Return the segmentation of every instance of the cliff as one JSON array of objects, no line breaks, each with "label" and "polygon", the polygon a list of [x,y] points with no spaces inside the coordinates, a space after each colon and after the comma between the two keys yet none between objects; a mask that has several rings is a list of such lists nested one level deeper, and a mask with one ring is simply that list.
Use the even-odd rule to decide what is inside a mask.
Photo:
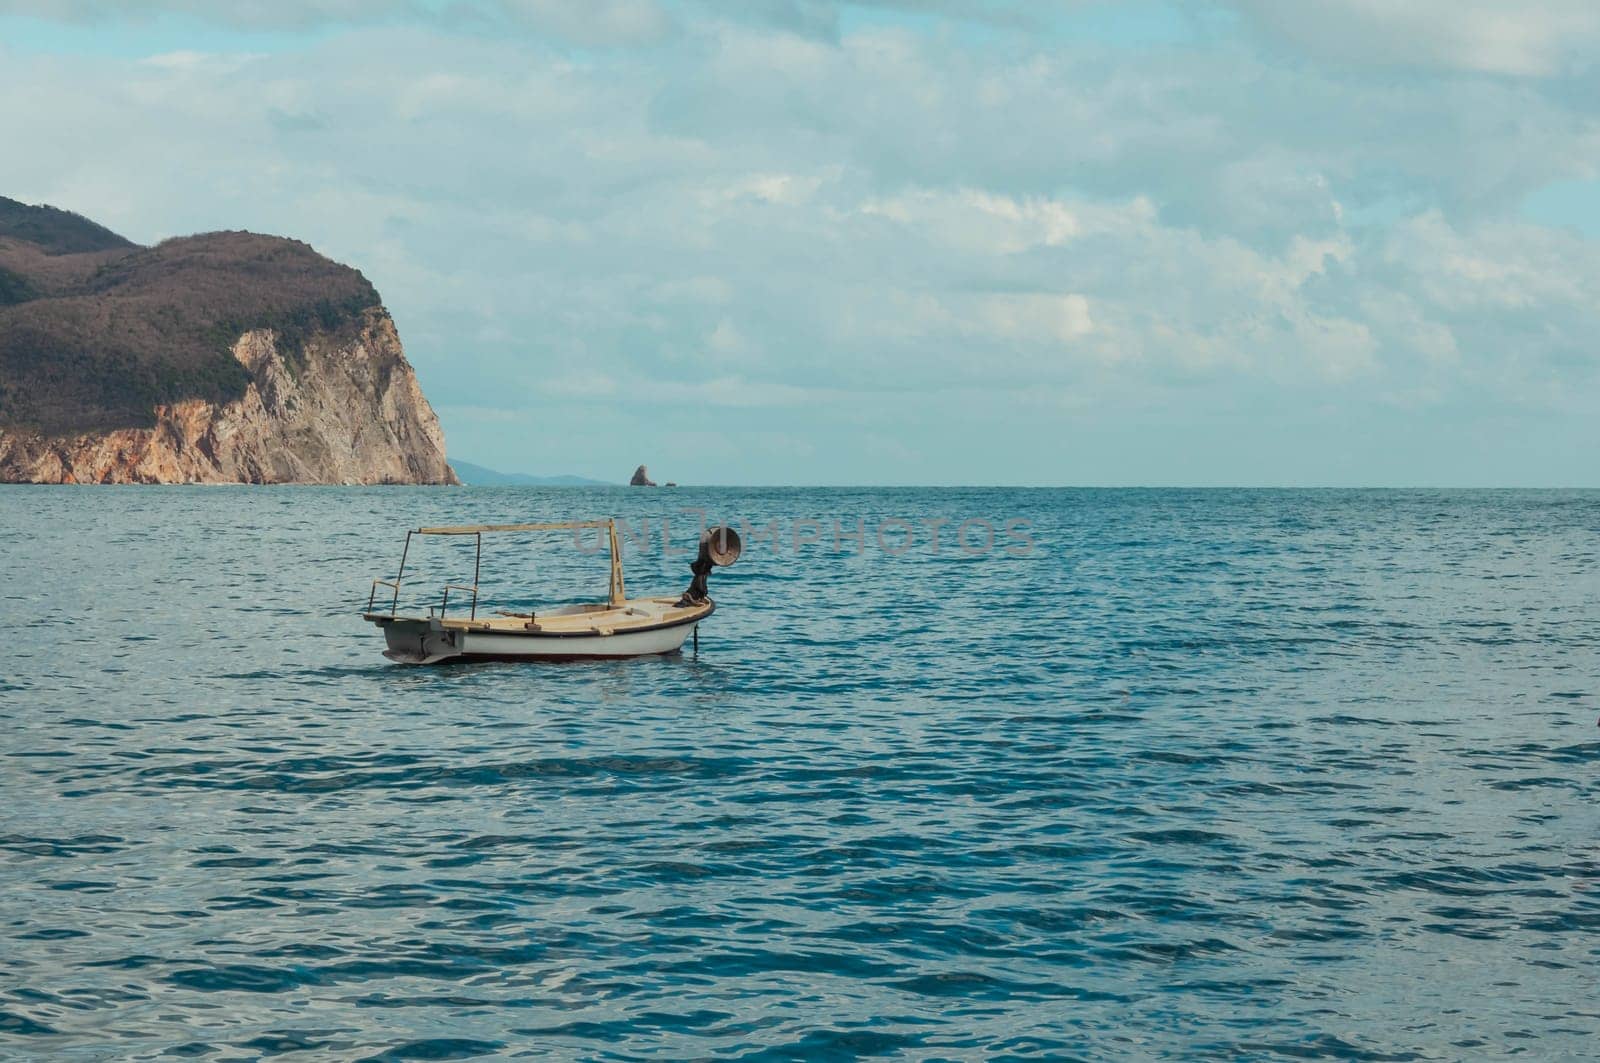
[{"label": "cliff", "polygon": [[0,427],[0,479],[12,482],[61,483],[457,483],[445,460],[442,430],[406,361],[392,321],[379,307],[367,311],[358,335],[341,343],[315,336],[294,346],[286,359],[274,330],[248,330],[232,345],[231,354],[249,375],[242,397],[221,403],[193,397],[153,406],[154,425],[55,435]]},{"label": "cliff", "polygon": [[171,240],[143,249],[77,215],[0,200],[0,481],[60,483],[455,483],[439,424],[406,359],[396,329],[375,290],[358,271],[332,262],[298,241],[246,233],[217,233]]}]

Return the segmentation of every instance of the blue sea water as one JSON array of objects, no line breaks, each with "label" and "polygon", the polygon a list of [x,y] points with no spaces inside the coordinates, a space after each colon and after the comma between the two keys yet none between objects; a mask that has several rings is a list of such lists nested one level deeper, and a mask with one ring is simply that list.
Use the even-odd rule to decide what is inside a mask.
[{"label": "blue sea water", "polygon": [[[54,1059],[849,1058],[868,1054],[923,1059],[1580,1059],[1597,1055],[1600,936],[1600,492],[0,488],[0,983],[0,1057]],[[358,618],[373,576],[392,576],[405,526],[604,515],[670,520],[677,547],[693,541],[694,508],[778,532],[711,579],[719,605],[694,655],[589,664],[401,668],[380,657],[381,638]],[[602,591],[606,565],[559,535],[489,541],[482,573],[496,607]],[[658,533],[627,553],[630,592],[674,592],[688,582],[686,558],[663,556]],[[418,589],[471,580],[471,545],[432,539],[413,550]],[[962,552],[950,536],[969,517],[1000,528],[992,552]],[[794,549],[794,521],[820,521],[823,542]],[[831,521],[866,538],[834,550]],[[936,553],[926,522],[949,517]],[[1032,550],[1003,532],[1021,519]]]}]

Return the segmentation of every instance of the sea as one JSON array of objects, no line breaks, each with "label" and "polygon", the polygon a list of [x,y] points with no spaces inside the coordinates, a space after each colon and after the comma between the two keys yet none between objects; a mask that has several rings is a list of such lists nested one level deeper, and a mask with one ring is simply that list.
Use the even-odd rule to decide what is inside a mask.
[{"label": "sea", "polygon": [[[856,1059],[983,1060],[1574,1060],[1600,1057],[1600,491],[43,487],[0,487],[0,1058],[26,1060]],[[680,656],[588,663],[397,666],[361,613],[395,576],[408,527],[618,517],[630,595],[678,593],[703,522],[742,528],[743,556],[710,578],[717,609]],[[478,572],[483,612],[603,597],[608,567],[594,540],[545,532],[460,538],[411,541],[399,606],[423,611]]]}]

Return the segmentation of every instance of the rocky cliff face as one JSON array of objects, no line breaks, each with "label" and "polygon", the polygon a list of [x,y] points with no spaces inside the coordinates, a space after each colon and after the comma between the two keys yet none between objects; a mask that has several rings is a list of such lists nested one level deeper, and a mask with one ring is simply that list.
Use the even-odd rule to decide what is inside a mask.
[{"label": "rocky cliff face", "polygon": [[278,334],[265,328],[246,332],[233,344],[232,354],[250,376],[243,397],[221,403],[191,398],[155,407],[155,426],[52,436],[11,428],[0,428],[0,481],[44,483],[320,483],[353,484],[407,483],[452,484],[459,482],[446,462],[442,430],[406,359],[391,318],[380,307],[366,310],[354,339],[314,335],[289,351],[280,349]]},{"label": "rocky cliff face", "polygon": [[441,426],[421,391],[379,294],[359,271],[326,258],[300,241],[244,232],[219,232],[176,238],[143,248],[76,214],[0,198],[0,481],[62,483],[458,483],[445,458]]}]

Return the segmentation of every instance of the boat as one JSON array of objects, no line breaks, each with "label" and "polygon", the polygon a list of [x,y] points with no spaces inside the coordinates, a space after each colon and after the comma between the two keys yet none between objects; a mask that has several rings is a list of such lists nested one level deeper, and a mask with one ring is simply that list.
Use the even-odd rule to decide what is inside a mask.
[{"label": "boat", "polygon": [[[421,527],[408,531],[395,579],[374,579],[363,618],[384,632],[387,658],[410,666],[480,660],[553,661],[626,658],[676,653],[692,634],[698,649],[698,625],[716,610],[706,586],[711,568],[733,564],[743,548],[738,534],[726,526],[708,529],[701,534],[690,586],[680,595],[627,598],[614,518],[591,520],[516,524]],[[610,547],[610,579],[605,602],[558,606],[526,612],[499,610],[488,616],[478,616],[484,536],[489,534],[564,531],[606,530]],[[474,584],[445,584],[438,606],[428,606],[426,617],[399,613],[400,593],[414,536],[475,536]],[[389,611],[382,611],[377,602],[380,587],[392,590]],[[457,592],[455,616],[451,614],[451,592]]]}]

